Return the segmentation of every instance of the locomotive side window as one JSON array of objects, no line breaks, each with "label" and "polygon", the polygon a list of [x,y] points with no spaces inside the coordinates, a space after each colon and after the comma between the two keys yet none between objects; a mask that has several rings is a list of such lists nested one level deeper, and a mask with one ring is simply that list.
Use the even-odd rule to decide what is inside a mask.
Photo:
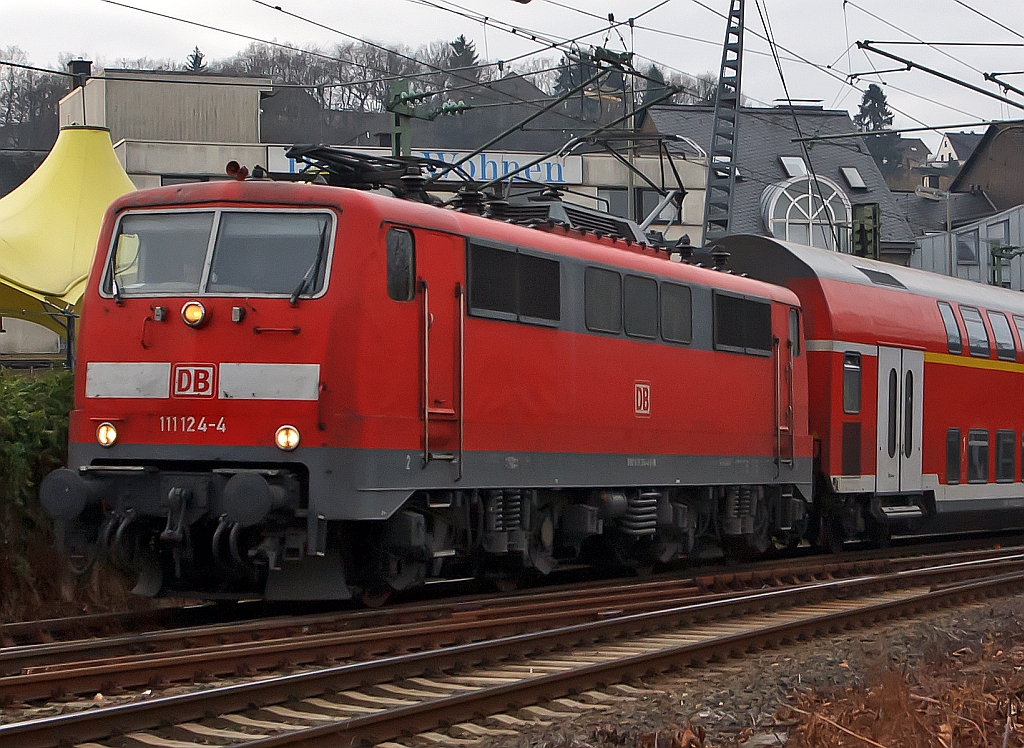
[{"label": "locomotive side window", "polygon": [[585,272],[585,318],[586,326],[589,330],[602,332],[617,333],[622,332],[621,305],[621,276],[616,272],[588,266]]},{"label": "locomotive side window", "polygon": [[512,248],[498,248],[472,243],[469,249],[469,301],[470,311],[479,315],[512,321],[520,321],[544,324],[559,321],[561,308],[560,283],[560,263],[555,260],[524,253]]},{"label": "locomotive side window", "polygon": [[963,351],[961,336],[959,328],[952,308],[949,303],[939,301],[938,306],[946,332],[948,348],[950,354],[960,355]]},{"label": "locomotive side window", "polygon": [[961,471],[960,450],[961,432],[959,428],[949,428],[947,431],[946,442],[946,483],[950,485],[961,483]]},{"label": "locomotive side window", "polygon": [[625,331],[628,335],[652,339],[657,336],[658,324],[658,293],[657,282],[653,279],[627,275],[624,282],[624,323]]},{"label": "locomotive side window", "polygon": [[791,342],[794,356],[800,356],[799,322],[799,313],[797,309],[791,308],[789,312],[789,338]]},{"label": "locomotive side window", "polygon": [[1005,314],[993,311],[988,311],[987,313],[995,341],[997,358],[1012,361],[1016,361],[1016,349],[1011,330]]},{"label": "locomotive side window", "polygon": [[690,343],[692,339],[692,310],[691,291],[689,287],[666,282],[661,284],[661,327],[663,340],[680,343]]},{"label": "locomotive side window", "polygon": [[966,329],[969,349],[972,356],[990,358],[990,349],[987,331],[979,311],[975,308],[961,305],[960,310]]},{"label": "locomotive side window", "polygon": [[211,212],[142,213],[124,215],[119,224],[110,268],[104,282],[104,292],[128,296],[157,293],[195,294],[199,292],[215,214]]},{"label": "locomotive side window", "polygon": [[518,282],[519,316],[556,322],[560,320],[561,301],[560,296],[560,265],[558,261],[521,253],[517,254],[518,264]]},{"label": "locomotive side window", "polygon": [[996,466],[996,482],[1010,483],[1014,482],[1016,470],[1016,433],[1011,430],[998,430],[996,434],[995,450]]},{"label": "locomotive side window", "polygon": [[716,349],[732,350],[759,355],[770,355],[772,350],[771,307],[769,302],[733,296],[716,292],[714,296],[714,343]]},{"label": "locomotive side window", "polygon": [[499,313],[501,318],[514,319],[516,314],[516,252],[471,244],[470,251],[470,287],[469,302],[471,310],[480,310]]},{"label": "locomotive side window", "polygon": [[844,413],[851,414],[858,414],[861,409],[861,400],[862,382],[861,353],[844,353],[843,385],[843,403]]},{"label": "locomotive side window", "polygon": [[989,434],[987,430],[970,429],[968,433],[968,483],[987,483],[989,474]]},{"label": "locomotive side window", "polygon": [[222,212],[206,288],[207,293],[285,294],[297,296],[315,296],[323,287],[328,264],[326,257],[331,221],[327,215],[314,213],[230,212]]},{"label": "locomotive side window", "polygon": [[386,240],[387,291],[389,297],[396,301],[409,301],[413,299],[415,294],[415,263],[414,238],[411,231],[398,228],[392,228],[387,231]]}]

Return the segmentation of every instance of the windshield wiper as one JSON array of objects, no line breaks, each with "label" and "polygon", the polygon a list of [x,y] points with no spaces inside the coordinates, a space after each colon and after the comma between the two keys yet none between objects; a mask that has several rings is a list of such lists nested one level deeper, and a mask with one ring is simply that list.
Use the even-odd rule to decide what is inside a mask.
[{"label": "windshield wiper", "polygon": [[114,252],[112,250],[109,266],[112,288],[112,292],[116,305],[123,305],[120,289],[116,279],[116,260],[117,250],[115,246]]},{"label": "windshield wiper", "polygon": [[320,233],[318,248],[315,260],[298,285],[294,290],[290,296],[290,305],[295,306],[300,295],[310,286],[311,282],[315,284],[315,280],[319,272],[319,268],[321,264],[323,255],[325,251],[326,238],[330,221],[326,219]]}]

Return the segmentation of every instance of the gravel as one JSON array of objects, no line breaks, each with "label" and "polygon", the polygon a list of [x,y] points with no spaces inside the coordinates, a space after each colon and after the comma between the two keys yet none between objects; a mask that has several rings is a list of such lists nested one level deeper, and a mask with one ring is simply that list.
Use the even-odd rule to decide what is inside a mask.
[{"label": "gravel", "polygon": [[518,736],[497,738],[487,744],[500,748],[582,748],[615,745],[661,748],[701,748],[700,734],[705,732],[704,748],[741,745],[745,747],[786,745],[794,719],[777,717],[797,698],[844,693],[849,689],[866,689],[888,671],[909,673],[965,650],[978,652],[1000,631],[1020,637],[1024,630],[1024,596],[1016,596],[937,612],[766,651],[740,659],[633,682],[631,688],[606,691],[621,698],[611,711],[577,707],[570,709],[558,703],[541,705],[549,711],[564,713],[544,720],[548,724],[518,725]]}]

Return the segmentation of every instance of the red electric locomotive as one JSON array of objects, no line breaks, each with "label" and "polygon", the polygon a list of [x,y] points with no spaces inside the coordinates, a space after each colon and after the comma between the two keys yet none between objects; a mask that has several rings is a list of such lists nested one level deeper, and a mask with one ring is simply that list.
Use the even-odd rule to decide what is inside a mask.
[{"label": "red electric locomotive", "polygon": [[718,242],[738,271],[790,288],[801,300],[806,322],[810,428],[815,440],[817,526],[812,528],[823,546],[836,548],[843,540],[857,538],[884,541],[892,535],[1024,528],[1024,485],[1020,469],[1024,459],[1024,414],[1017,405],[1024,394],[1024,298],[1017,292],[875,261],[752,236],[736,236]]},{"label": "red electric locomotive", "polygon": [[180,591],[209,597],[262,595],[271,599],[369,598],[436,579],[550,569],[566,561],[643,565],[737,549],[750,553],[804,538],[812,510],[812,440],[808,430],[808,369],[797,293],[777,285],[668,259],[625,222],[607,237],[610,216],[570,205],[533,203],[522,210],[547,213],[533,228],[362,191],[310,184],[250,180],[167,187],[125,195],[108,210],[83,306],[69,466],[48,476],[40,493],[80,567],[99,552],[139,576],[138,592]]}]

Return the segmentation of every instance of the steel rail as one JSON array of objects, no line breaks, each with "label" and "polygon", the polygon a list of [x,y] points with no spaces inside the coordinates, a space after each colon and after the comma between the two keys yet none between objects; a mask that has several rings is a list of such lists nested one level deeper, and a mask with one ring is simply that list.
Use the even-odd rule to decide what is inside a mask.
[{"label": "steel rail", "polygon": [[377,743],[445,725],[469,720],[529,704],[563,697],[599,684],[610,684],[735,657],[760,649],[777,647],[797,640],[876,623],[986,594],[991,595],[998,589],[1024,590],[1024,571],[1013,574],[928,591],[903,599],[870,604],[702,641],[535,677],[385,711],[235,744],[235,748],[317,748]]},{"label": "steel rail", "polygon": [[[450,611],[448,615],[423,622],[385,624],[366,630],[313,625],[334,623],[329,616],[266,622],[264,631],[257,622],[192,631],[117,638],[106,643],[79,642],[38,647],[27,653],[10,652],[6,668],[22,666],[19,672],[0,678],[0,705],[99,691],[106,693],[137,687],[159,687],[182,681],[208,681],[218,677],[255,674],[269,669],[323,664],[330,661],[361,660],[417,649],[433,648],[514,635],[573,623],[612,618],[656,609],[725,599],[729,586],[796,586],[803,583],[795,577],[785,581],[774,575],[748,572],[703,579],[706,587],[720,590],[712,594],[700,594],[698,588],[684,580],[625,587],[618,592],[572,598],[573,607],[567,607],[563,595],[534,602],[513,600],[506,606]],[[803,569],[802,578],[814,581],[819,574],[828,578],[856,573],[896,573],[908,562],[889,564],[855,562],[848,564],[829,564]],[[185,651],[150,651],[91,660],[74,659],[75,652],[89,654],[130,646],[145,649],[153,641],[187,643]],[[988,560],[989,552],[959,564],[1013,563]]]},{"label": "steel rail", "polygon": [[[74,735],[76,741],[103,739],[116,731],[122,733],[199,719],[212,713],[223,714],[321,695],[326,692],[357,688],[554,650],[584,646],[616,638],[633,637],[734,616],[758,614],[800,604],[805,605],[897,588],[918,587],[926,583],[947,584],[959,574],[981,572],[1003,563],[947,564],[913,573],[902,572],[817,583],[798,588],[754,592],[732,600],[695,604],[562,627],[555,629],[359,663],[338,666],[191,693],[0,726],[0,745],[16,745],[28,748],[47,748],[58,745],[63,736]],[[1015,571],[1011,574],[1001,573],[996,581],[984,580],[977,585],[1018,584],[1024,579],[1024,572]],[[933,594],[940,595],[958,594],[963,587],[949,586]],[[1023,561],[1017,553],[1011,559],[1019,571]]]},{"label": "steel rail", "polygon": [[[0,624],[0,655],[19,648],[50,645],[59,642],[71,642],[98,636],[109,636],[110,632],[136,632],[141,629],[178,629],[273,617],[273,613],[268,614],[262,601],[238,601],[232,606],[205,604],[114,613],[102,613]],[[459,595],[439,601],[409,602],[388,608],[368,610],[348,610],[331,614],[364,619],[375,624],[381,620],[390,620],[404,612],[414,618],[436,611],[438,606],[483,606],[513,599],[548,597],[572,598],[589,589],[593,582],[575,582],[570,585],[557,584],[510,593],[497,597],[486,594]],[[885,558],[923,558],[930,554],[971,552],[964,547],[991,548],[991,543],[1001,540],[1009,547],[1024,541],[1020,535],[1003,535],[952,541],[945,540],[924,545],[906,546],[894,545],[885,551]],[[795,558],[746,564],[740,572],[728,572],[722,569],[699,572],[699,579],[710,579],[720,585],[724,574],[735,573],[739,578],[750,573],[764,574],[767,570],[794,566]],[[879,551],[845,550],[842,563],[847,564],[860,560],[880,560]],[[619,585],[636,587],[661,583],[657,581],[638,582],[634,579],[619,580]],[[610,580],[601,580],[596,583],[603,589]],[[313,614],[294,617],[303,620]]]}]

